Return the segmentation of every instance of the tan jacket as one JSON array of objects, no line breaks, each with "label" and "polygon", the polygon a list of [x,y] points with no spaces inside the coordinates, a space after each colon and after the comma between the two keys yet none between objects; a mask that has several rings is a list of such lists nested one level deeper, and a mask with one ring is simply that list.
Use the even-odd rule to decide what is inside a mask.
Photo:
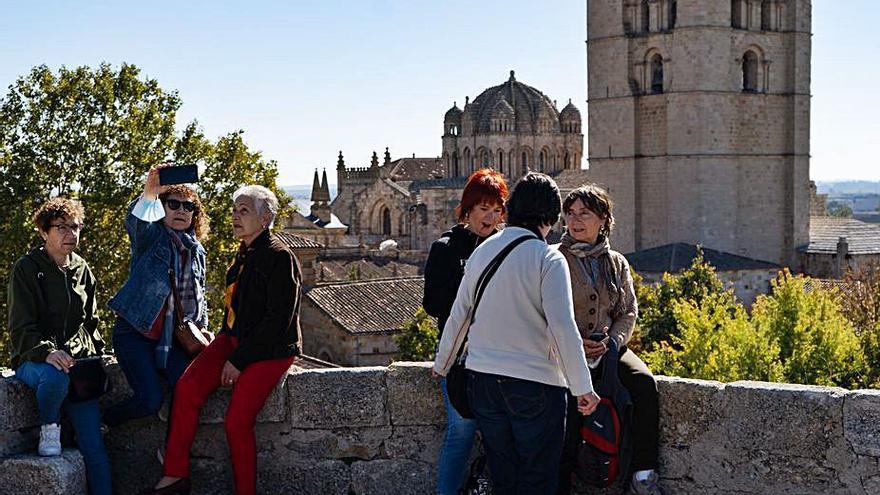
[{"label": "tan jacket", "polygon": [[[609,334],[617,343],[619,348],[628,343],[633,331],[638,312],[633,280],[628,263],[624,256],[613,250],[609,252],[617,277],[623,289],[623,304],[617,305],[618,294],[611,294],[604,284],[599,284],[598,290],[590,283],[582,262],[566,248],[560,245],[559,249],[568,263],[571,280],[575,319],[582,338],[586,340],[591,333],[604,331],[605,326],[609,328]],[[620,308],[615,314],[615,306]]]}]

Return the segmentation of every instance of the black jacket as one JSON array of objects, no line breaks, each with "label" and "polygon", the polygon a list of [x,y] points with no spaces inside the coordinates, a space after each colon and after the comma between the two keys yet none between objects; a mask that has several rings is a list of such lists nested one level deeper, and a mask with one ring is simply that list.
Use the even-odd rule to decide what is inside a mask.
[{"label": "black jacket", "polygon": [[428,314],[437,318],[440,335],[448,318],[460,284],[464,274],[465,263],[481,240],[477,235],[459,224],[441,235],[441,238],[432,243],[424,270],[425,280],[425,286],[423,298],[423,306]]},{"label": "black jacket", "polygon": [[222,331],[239,338],[239,346],[228,359],[240,372],[256,361],[282,358],[299,355],[301,351],[301,333],[299,321],[302,281],[299,262],[286,244],[267,230],[255,239],[249,247],[241,249],[234,262],[227,272],[226,279],[227,287],[238,280],[231,306],[235,314],[232,328],[228,327],[230,306],[226,308]]}]

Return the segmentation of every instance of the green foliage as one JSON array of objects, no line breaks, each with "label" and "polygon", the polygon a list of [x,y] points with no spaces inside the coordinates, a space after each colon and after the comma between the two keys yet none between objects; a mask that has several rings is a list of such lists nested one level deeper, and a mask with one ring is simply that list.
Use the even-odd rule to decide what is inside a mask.
[{"label": "green foliage", "polygon": [[853,211],[851,207],[847,204],[835,201],[831,201],[827,207],[828,215],[834,217],[847,218],[851,218],[853,215]]},{"label": "green foliage", "polygon": [[[61,68],[56,72],[40,65],[14,82],[0,102],[0,207],[4,212],[3,235],[0,239],[0,313],[6,315],[8,272],[15,260],[41,242],[29,218],[41,203],[58,194],[79,197],[86,209],[86,225],[78,252],[87,260],[96,274],[103,331],[109,331],[112,320],[105,303],[128,277],[129,245],[122,224],[128,203],[140,192],[148,169],[166,160],[201,164],[204,172],[198,189],[212,222],[212,233],[205,245],[208,252],[208,277],[212,327],[216,329],[222,316],[223,274],[239,243],[232,238],[230,220],[231,193],[239,186],[249,183],[263,184],[274,190],[287,210],[290,200],[276,187],[277,165],[248,150],[242,139],[242,131],[232,132],[213,143],[205,138],[193,122],[180,134],[175,131],[176,117],[181,101],[176,92],[163,91],[155,79],[143,78],[138,68],[127,63],[116,69],[105,63],[97,67]],[[0,364],[6,363],[7,353],[0,348]]]},{"label": "green foliage", "polygon": [[699,302],[685,299],[672,301],[672,312],[681,334],[671,336],[671,342],[662,342],[643,356],[654,372],[669,375],[724,381],[749,380],[778,381],[782,378],[782,366],[777,360],[778,348],[763,332],[754,330],[743,307],[737,303],[731,293],[709,293]]},{"label": "green foliage", "polygon": [[861,381],[864,370],[864,362],[858,339],[851,324],[841,312],[837,297],[834,293],[817,288],[807,290],[805,277],[792,275],[785,269],[772,284],[771,294],[759,296],[752,310],[753,324],[757,332],[764,333],[779,346],[779,359],[783,367],[784,380],[791,383],[856,387]]},{"label": "green foliage", "polygon": [[864,267],[856,272],[849,272],[843,280],[845,289],[840,292],[841,311],[852,324],[861,344],[862,353],[866,362],[866,372],[865,383],[874,388],[880,388],[880,265],[875,263]]},{"label": "green foliage", "polygon": [[725,293],[723,284],[718,278],[713,267],[704,260],[702,250],[698,250],[698,254],[689,268],[677,274],[664,274],[662,283],[658,285],[644,284],[640,276],[635,278],[635,286],[639,309],[639,332],[641,336],[641,347],[647,349],[653,345],[665,341],[670,341],[671,337],[679,334],[679,323],[673,310],[673,301],[688,300],[698,305],[707,297]]},{"label": "green foliage", "polygon": [[439,339],[439,334],[435,320],[431,317],[420,307],[411,319],[405,323],[400,334],[395,337],[398,348],[397,359],[405,361],[428,361],[433,359],[435,349]]}]

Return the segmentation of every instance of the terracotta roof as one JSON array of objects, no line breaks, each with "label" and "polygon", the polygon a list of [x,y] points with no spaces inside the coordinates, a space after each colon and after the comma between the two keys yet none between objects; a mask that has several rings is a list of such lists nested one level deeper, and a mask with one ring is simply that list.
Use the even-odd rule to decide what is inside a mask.
[{"label": "terracotta roof", "polygon": [[587,183],[591,182],[588,169],[566,169],[552,175],[553,178],[560,190],[567,192],[577,188]]},{"label": "terracotta roof", "polygon": [[814,216],[810,218],[810,244],[803,249],[804,252],[812,254],[833,254],[837,252],[837,244],[840,237],[846,237],[848,245],[848,253],[853,255],[872,254],[880,254],[880,225],[867,223],[849,218],[825,217]]},{"label": "terracotta roof", "polygon": [[414,181],[410,184],[410,191],[418,191],[422,189],[441,189],[445,188],[450,189],[463,189],[467,183],[468,177],[464,176],[459,177],[455,177],[439,179],[434,179]]},{"label": "terracotta roof", "polygon": [[334,257],[333,259],[318,260],[315,269],[316,277],[320,281],[332,282],[337,281],[347,281],[353,271],[357,272],[362,280],[372,280],[382,278],[395,278],[407,276],[419,276],[420,266],[387,259],[373,259],[365,257],[360,257],[353,259],[339,259]]},{"label": "terracotta roof", "polygon": [[308,248],[323,249],[325,245],[298,235],[283,231],[276,231],[275,234],[292,249],[303,248]]},{"label": "terracotta roof", "polygon": [[336,368],[340,367],[339,365],[313,357],[306,355],[301,355],[296,357],[293,363],[296,366],[302,369],[319,369]]},{"label": "terracotta roof", "polygon": [[411,158],[401,158],[393,161],[389,164],[392,168],[388,176],[398,181],[407,181],[429,179],[445,176],[445,168],[441,159],[437,157],[413,157]]},{"label": "terracotta roof", "polygon": [[407,320],[411,319],[421,305],[424,286],[424,277],[406,277],[361,281],[332,283],[317,285],[306,293],[306,297],[346,331],[354,334],[375,333],[389,333],[398,331]]},{"label": "terracotta roof", "polygon": [[[675,273],[689,268],[697,254],[698,246],[684,243],[675,243],[630,253],[624,255],[632,267],[636,272]],[[780,265],[770,262],[758,260],[730,253],[715,250],[702,247],[704,260],[718,271],[728,271],[774,269],[781,269]]]}]

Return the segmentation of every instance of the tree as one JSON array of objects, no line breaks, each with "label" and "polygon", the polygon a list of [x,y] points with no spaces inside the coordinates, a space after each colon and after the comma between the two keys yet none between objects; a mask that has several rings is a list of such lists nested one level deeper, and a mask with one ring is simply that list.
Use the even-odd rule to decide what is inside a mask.
[{"label": "tree", "polygon": [[829,216],[843,218],[850,218],[853,216],[853,212],[852,208],[848,205],[844,203],[836,201],[833,201],[828,204],[828,212]]},{"label": "tree", "polygon": [[742,305],[737,302],[731,293],[712,293],[706,295],[699,303],[688,299],[672,301],[672,312],[678,325],[679,334],[671,335],[669,342],[663,341],[643,356],[655,373],[686,377],[724,381],[749,380],[778,381],[782,378],[782,367],[778,360],[779,351],[775,343],[767,339],[766,333],[754,330]]},{"label": "tree", "polygon": [[658,285],[644,284],[639,276],[636,280],[636,291],[639,308],[639,326],[638,331],[641,336],[641,348],[648,349],[653,345],[663,341],[668,341],[670,337],[679,333],[679,325],[673,309],[673,300],[689,300],[699,305],[705,297],[715,294],[723,294],[725,290],[722,282],[717,276],[713,267],[704,260],[702,250],[698,249],[697,255],[689,268],[677,274],[664,274],[662,283]]},{"label": "tree", "polygon": [[872,263],[857,271],[849,271],[844,278],[841,290],[839,291],[841,310],[844,316],[850,321],[859,340],[866,363],[866,372],[865,381],[866,385],[876,388],[880,388],[880,264]]},{"label": "tree", "polygon": [[[213,233],[207,242],[209,294],[212,328],[216,329],[222,317],[223,274],[238,245],[232,236],[229,215],[232,191],[247,183],[263,184],[275,191],[287,212],[290,200],[276,187],[277,164],[248,149],[239,130],[210,143],[193,121],[181,134],[175,131],[177,111],[182,103],[177,93],[162,90],[156,80],[141,77],[139,68],[127,63],[116,69],[105,63],[97,67],[61,68],[56,72],[40,65],[14,82],[0,102],[0,208],[4,209],[3,234],[0,238],[0,311],[6,315],[8,271],[16,259],[41,242],[29,219],[37,206],[55,194],[80,198],[86,209],[86,226],[79,251],[90,264],[98,279],[98,297],[105,334],[113,322],[105,303],[128,276],[129,246],[122,224],[128,203],[141,191],[146,172],[154,165],[167,160],[201,164],[204,171],[198,190],[211,218]],[[0,348],[0,364],[6,362],[7,353]]]},{"label": "tree", "polygon": [[807,290],[805,277],[791,274],[785,269],[771,284],[771,294],[759,296],[752,308],[753,325],[759,333],[766,334],[769,340],[779,347],[779,360],[782,365],[784,381],[791,383],[852,387],[861,384],[864,362],[858,339],[851,324],[841,312],[837,295],[817,287]]},{"label": "tree", "polygon": [[420,307],[411,319],[404,324],[400,334],[395,337],[398,348],[397,359],[407,361],[427,361],[433,359],[435,349],[438,343],[439,335],[435,319],[431,317]]}]

